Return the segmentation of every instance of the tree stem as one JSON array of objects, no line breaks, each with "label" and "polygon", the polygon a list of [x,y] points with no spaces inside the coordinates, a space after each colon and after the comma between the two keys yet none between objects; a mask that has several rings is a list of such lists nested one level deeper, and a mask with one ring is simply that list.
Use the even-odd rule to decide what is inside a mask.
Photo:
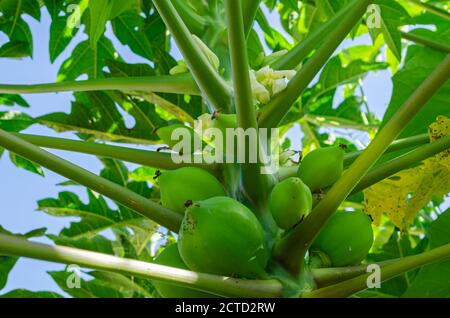
[{"label": "tree stem", "polygon": [[173,161],[170,153],[166,153],[154,151],[143,150],[84,141],[66,139],[54,137],[41,136],[25,134],[16,134],[16,136],[39,147],[55,149],[88,154],[109,158],[121,160],[128,162],[165,170],[171,170],[186,166],[196,166],[216,174],[219,168],[217,164],[200,163],[198,165],[194,155],[190,163],[182,163],[178,164]]},{"label": "tree stem", "polygon": [[[386,149],[385,154],[393,152],[400,150],[427,144],[429,143],[429,135],[427,133],[414,136],[396,140]],[[353,163],[357,158],[361,155],[362,151],[356,151],[351,153],[346,154],[344,158],[344,166],[346,167]]]},{"label": "tree stem", "polygon": [[344,9],[346,13],[345,17],[340,21],[339,25],[335,26],[332,31],[328,34],[326,39],[314,55],[291,80],[289,84],[282,94],[278,94],[266,105],[261,110],[259,116],[259,122],[260,126],[269,128],[278,126],[291,107],[316,76],[340,44],[352,29],[360,20],[372,0],[354,0]]},{"label": "tree stem", "polygon": [[436,141],[411,151],[401,156],[380,165],[369,171],[365,176],[358,184],[352,192],[352,194],[359,192],[389,177],[402,170],[407,169],[413,165],[450,148],[450,135],[449,135]]},{"label": "tree stem", "polygon": [[448,45],[434,41],[422,36],[409,32],[409,33],[401,31],[401,34],[403,38],[409,41],[429,47],[446,53],[450,53],[450,45]]},{"label": "tree stem", "polygon": [[[328,286],[336,284],[353,278],[361,275],[367,273],[367,266],[370,264],[363,264],[365,265],[352,266],[348,267],[326,268],[322,268],[312,269],[311,272],[317,285],[319,288]],[[394,259],[376,263],[382,268],[388,264],[398,261],[398,259]]]},{"label": "tree stem", "polygon": [[322,228],[327,222],[329,218],[337,209],[386,150],[391,142],[395,139],[418,112],[445,83],[450,78],[450,53],[444,60],[420,86],[416,90],[378,134],[372,142],[353,164],[334,185],[323,199],[317,205],[305,220],[288,233],[279,243],[276,247],[275,252],[277,257],[286,267],[291,273],[298,273],[302,266],[304,256],[310,246]]},{"label": "tree stem", "polygon": [[64,92],[71,91],[75,92],[82,91],[104,91],[108,90],[131,91],[137,91],[181,94],[200,95],[198,87],[190,74],[182,74],[184,75],[168,76],[140,77],[116,78],[112,78],[76,81],[41,84],[27,85],[12,85],[0,84],[0,93],[13,94],[30,94],[43,93]]},{"label": "tree stem", "polygon": [[43,166],[65,177],[108,197],[154,221],[159,224],[173,231],[178,232],[182,219],[182,215],[164,208],[160,205],[126,188],[122,187],[115,183],[94,174],[82,168],[56,156],[12,134],[0,129],[0,146],[23,157]]},{"label": "tree stem", "polygon": [[54,246],[28,241],[26,239],[10,235],[0,234],[0,254],[18,256],[65,264],[75,264],[84,267],[101,270],[134,275],[149,279],[158,280],[173,283],[177,285],[196,289],[209,292],[220,296],[229,297],[280,297],[282,290],[282,285],[276,280],[245,280],[208,274],[197,273],[186,270],[129,259],[121,258],[105,254],[68,247]]},{"label": "tree stem", "polygon": [[[446,259],[450,257],[450,244],[448,244],[418,255],[405,257],[387,264],[382,267],[381,274],[381,280],[384,281],[400,275],[411,270]],[[337,284],[328,286],[303,295],[301,297],[310,298],[336,298],[347,297],[368,288],[367,284],[367,280],[372,273],[368,273]]]},{"label": "tree stem", "polygon": [[170,0],[153,0],[153,2],[176,42],[200,89],[204,94],[215,109],[230,109],[231,93],[229,86],[220,76],[210,63],[206,59],[200,49],[194,41],[191,34],[172,4]]},{"label": "tree stem", "polygon": [[[244,26],[241,2],[234,0],[225,0],[226,12],[229,36],[229,42],[235,97],[235,102],[238,127],[247,130],[253,130],[258,138],[258,128],[250,81],[248,57],[247,55],[246,42],[244,34]],[[242,180],[244,189],[246,194],[256,205],[264,199],[264,195],[267,191],[267,184],[266,175],[261,174],[260,163],[252,163],[248,162],[250,151],[256,151],[251,144],[239,139],[238,144],[246,143],[245,156],[246,160],[242,167]],[[259,146],[259,139],[257,141]]]}]

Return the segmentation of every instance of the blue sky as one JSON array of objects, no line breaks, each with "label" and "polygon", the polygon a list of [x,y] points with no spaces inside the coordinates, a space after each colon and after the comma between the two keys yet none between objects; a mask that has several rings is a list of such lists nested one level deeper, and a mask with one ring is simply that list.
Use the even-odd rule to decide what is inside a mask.
[{"label": "blue sky", "polygon": [[[46,178],[38,176],[17,168],[11,164],[6,154],[0,160],[0,225],[13,232],[26,232],[35,228],[47,227],[49,233],[57,233],[72,220],[67,218],[54,218],[36,210],[38,200],[50,197],[56,197],[59,191],[72,191],[78,193],[82,199],[86,198],[85,191],[75,187],[60,187],[56,185],[65,179],[45,169]],[[75,45],[87,37],[81,32],[65,52],[54,64],[50,63],[48,52],[50,17],[45,9],[40,23],[28,17],[24,18],[29,22],[33,32],[34,44],[34,59],[13,60],[9,59],[0,59],[0,83],[19,84],[27,84],[49,82],[54,82],[60,66]],[[44,290],[61,291],[45,272],[55,270],[61,270],[65,267],[62,265],[21,258],[9,277],[8,283],[2,293],[17,288],[23,288],[36,291]],[[389,70],[369,75],[364,82],[365,91],[371,110],[381,117],[385,110],[389,101],[392,89]],[[22,110],[33,116],[37,116],[56,111],[70,112],[71,93],[59,93],[57,94],[26,95],[25,98],[32,107],[28,109],[0,107],[0,111],[15,110]],[[98,159],[93,160],[91,156],[51,150],[56,154],[94,172],[98,172],[102,167]],[[119,52],[126,61],[137,63],[146,61],[134,55],[131,51],[114,41]],[[52,136],[56,135],[52,130],[42,127],[34,126],[26,130],[27,133]],[[295,149],[300,149],[301,134],[298,128],[294,128],[290,134]],[[270,21],[273,26],[279,26],[276,14],[271,14]],[[67,133],[57,135],[67,138],[74,138],[72,134]],[[0,45],[6,41],[6,37],[0,33]],[[357,42],[370,44],[369,39],[362,39]],[[38,239],[38,241],[50,243],[48,239]],[[341,47],[350,44],[346,42]]]}]

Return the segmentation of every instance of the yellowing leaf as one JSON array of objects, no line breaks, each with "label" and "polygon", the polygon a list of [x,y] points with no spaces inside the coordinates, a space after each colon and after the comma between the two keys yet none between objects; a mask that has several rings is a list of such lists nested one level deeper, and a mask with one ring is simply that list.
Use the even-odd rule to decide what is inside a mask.
[{"label": "yellowing leaf", "polygon": [[[426,160],[420,166],[402,171],[397,174],[378,183],[364,191],[366,212],[371,215],[376,225],[380,225],[381,216],[385,213],[396,226],[402,230],[406,230],[422,207],[426,205],[434,196],[442,196],[450,193],[450,150],[448,150]],[[429,131],[431,141],[436,140],[450,133],[450,119],[444,116],[439,116],[437,121],[430,126]]]}]

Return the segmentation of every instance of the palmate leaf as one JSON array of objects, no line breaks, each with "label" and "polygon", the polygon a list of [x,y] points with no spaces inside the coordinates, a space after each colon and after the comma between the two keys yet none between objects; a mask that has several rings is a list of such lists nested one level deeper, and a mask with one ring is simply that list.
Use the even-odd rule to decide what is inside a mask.
[{"label": "palmate leaf", "polygon": [[[123,108],[126,111],[136,119],[137,124],[134,128],[141,129],[156,129],[168,125],[166,118],[172,118],[179,121],[189,123],[193,125],[194,119],[204,113],[201,97],[195,96],[191,96],[187,99],[184,95],[170,94],[159,94],[139,92],[135,92],[132,94],[144,99],[143,101],[135,98],[129,99],[125,99],[117,94],[114,95],[115,99]],[[128,64],[117,61],[106,61],[111,72],[106,76],[121,77],[150,76],[155,76],[155,71],[149,66],[145,64]],[[158,114],[161,110],[167,114],[164,119]],[[158,113],[155,109],[155,106],[160,109]],[[124,106],[123,102],[127,103]]]},{"label": "palmate leaf", "polygon": [[31,0],[27,1],[23,0],[2,0],[0,3],[0,10],[3,14],[0,18],[0,31],[6,34],[9,38],[9,42],[0,47],[0,57],[7,57],[20,58],[30,56],[32,56],[33,50],[33,44],[31,32],[29,26],[22,18],[22,14],[27,14],[37,20],[40,20],[40,6],[37,0]]},{"label": "palmate leaf", "polygon": [[95,49],[91,47],[89,41],[83,41],[76,46],[69,58],[64,61],[58,73],[57,81],[68,81],[77,79],[80,75],[87,75],[91,78],[95,78],[100,74],[102,69],[105,65],[105,59],[116,59],[116,52],[110,40],[104,37],[102,37],[97,43],[97,48]]},{"label": "palmate leaf", "polygon": [[116,273],[99,271],[90,271],[89,275],[99,280],[101,280],[104,285],[119,291],[128,297],[132,297],[137,298],[139,297],[154,298],[156,294],[155,290],[151,283],[147,280],[132,276],[128,276]]},{"label": "palmate leaf", "polygon": [[16,106],[27,107],[27,108],[30,106],[25,99],[23,99],[20,95],[8,94],[0,94],[0,106]]},{"label": "palmate leaf", "polygon": [[60,217],[81,217],[81,222],[72,222],[69,227],[62,230],[60,235],[74,239],[93,236],[109,228],[117,226],[124,226],[142,217],[131,211],[123,208],[118,210],[114,210],[109,207],[102,196],[97,196],[91,191],[87,189],[89,200],[87,204],[83,203],[76,194],[68,192],[60,192],[57,199],[46,199],[38,201],[38,209],[50,215]]},{"label": "palmate leaf", "polygon": [[25,114],[18,111],[10,111],[8,112],[0,112],[0,129],[2,129],[11,132],[19,132],[29,127],[35,123],[33,118]]},{"label": "palmate leaf", "polygon": [[106,28],[106,24],[110,17],[114,1],[110,0],[98,0],[94,1],[89,1],[89,18],[88,28],[89,40],[91,47],[95,47],[98,41],[103,34]]},{"label": "palmate leaf", "polygon": [[[136,124],[133,129],[148,131],[149,129],[153,131],[160,127],[168,125],[167,120],[169,118],[193,124],[194,118],[200,115],[202,111],[202,102],[200,97],[190,97],[187,100],[183,95],[169,94],[159,94],[140,92],[132,92],[128,93],[117,93],[112,96],[122,108],[136,119]],[[154,76],[155,72],[149,65],[143,64],[128,64],[117,61],[107,61],[108,67],[111,71],[106,76],[121,77],[150,76]],[[167,114],[164,120],[159,113],[162,111]],[[154,133],[153,138],[159,139]]]},{"label": "palmate leaf", "polygon": [[72,282],[76,273],[71,272],[57,271],[48,272],[48,273],[60,288],[65,292],[71,296],[75,298],[122,298],[125,296],[122,292],[108,286],[102,280],[94,279],[89,281],[84,279],[80,278],[80,288],[77,287],[71,288],[72,287],[68,282]]},{"label": "palmate leaf", "polygon": [[314,86],[312,94],[312,101],[316,98],[330,90],[332,90],[343,84],[353,83],[357,82],[365,76],[366,76],[368,72],[373,71],[386,69],[389,66],[385,63],[367,62],[361,59],[357,59],[350,62],[344,66],[340,56],[336,56],[329,61],[322,72],[318,83]]},{"label": "palmate leaf", "polygon": [[113,242],[105,237],[100,235],[96,235],[88,238],[86,237],[75,239],[62,236],[50,235],[50,234],[46,236],[53,241],[57,245],[72,247],[87,250],[111,255],[115,255],[115,248]]},{"label": "palmate leaf", "polygon": [[99,40],[105,32],[106,25],[109,20],[114,19],[119,17],[126,11],[130,9],[134,6],[138,8],[140,3],[136,0],[98,0],[96,1],[89,1],[89,19],[87,23],[88,32],[90,45],[94,48]]},{"label": "palmate leaf", "polygon": [[[299,120],[303,115],[302,113],[310,114],[314,115],[311,122],[317,125],[321,125],[360,129],[366,130],[372,128],[364,126],[368,123],[375,124],[372,114],[363,113],[360,106],[364,105],[364,101],[357,95],[355,91],[360,82],[369,72],[383,70],[389,66],[385,63],[375,61],[380,52],[381,45],[378,41],[375,46],[359,45],[344,50],[330,60],[326,65],[319,78],[318,82],[312,87],[306,90],[301,99],[301,112],[299,106],[293,107],[283,121],[282,125],[289,125]],[[345,93],[345,100],[339,105],[334,105],[335,96],[338,88],[343,86],[348,88]],[[310,128],[302,126],[307,130]]]},{"label": "palmate leaf", "polygon": [[[111,22],[112,27],[115,34],[122,44],[129,46],[132,51],[137,54],[147,59],[152,60],[153,56],[153,50],[151,41],[146,35],[144,30],[145,20],[138,12],[128,11],[114,19]],[[164,32],[164,29],[160,31]]]},{"label": "palmate leaf", "polygon": [[68,27],[67,22],[68,17],[62,16],[57,16],[52,19],[50,27],[50,31],[49,52],[51,62],[53,63],[67,47],[71,41],[78,32],[80,28],[74,28]]},{"label": "palmate leaf", "polygon": [[[395,259],[418,254],[423,252],[426,247],[426,240],[421,241],[419,238],[411,236],[407,233],[401,234],[398,230],[394,231],[389,240],[382,248],[382,250],[375,254],[370,254],[367,258],[367,263],[375,263],[391,259]],[[404,293],[416,276],[418,271],[416,270],[404,274],[384,282],[381,284],[381,288],[375,291],[398,297]],[[412,246],[412,242],[414,242],[414,246]]]},{"label": "palmate leaf", "polygon": [[[376,125],[368,125],[367,120],[367,115],[362,113],[361,108],[365,103],[362,98],[354,95],[347,98],[335,108],[333,108],[332,98],[331,94],[329,94],[320,99],[314,106],[317,107],[305,114],[305,119],[316,125],[340,128],[345,128],[361,130],[373,130]],[[326,97],[330,98],[328,101]]]},{"label": "palmate leaf", "polygon": [[41,176],[45,176],[44,172],[41,166],[35,163],[15,154],[11,152],[9,153],[11,162],[16,166],[16,167],[21,168]]},{"label": "palmate leaf", "polygon": [[315,3],[316,4],[316,8],[320,17],[323,17],[323,20],[327,20],[333,16],[349,2],[349,0],[316,0]]},{"label": "palmate leaf", "polygon": [[[23,113],[16,111],[12,111],[8,112],[0,112],[0,129],[2,129],[11,132],[19,132],[29,127],[35,123],[34,119],[27,115]],[[18,167],[39,175],[44,177],[44,173],[40,165],[38,165],[22,157],[10,152],[10,159],[13,164]],[[3,152],[3,148],[0,148],[0,157]]]},{"label": "palmate leaf", "polygon": [[18,20],[5,19],[0,16],[0,32],[5,33],[9,38],[11,40],[0,47],[0,57],[8,57],[17,58],[28,57],[28,56],[32,57],[33,49],[33,43],[31,31],[28,25],[22,18],[18,18]]},{"label": "palmate leaf", "polygon": [[[8,256],[0,255],[0,291],[4,288],[7,282],[9,274],[17,262],[19,257],[12,256]],[[0,233],[4,234],[13,235],[28,238],[36,237],[40,237],[44,235],[47,230],[46,228],[42,228],[31,231],[25,234],[14,234],[6,230],[0,225]]]},{"label": "palmate leaf", "polygon": [[[446,54],[432,49],[416,46],[409,46],[404,66],[393,78],[393,92],[391,100],[384,117],[382,127],[387,123],[417,88],[431,73],[444,58]],[[450,99],[450,82],[447,82],[416,115],[408,125],[404,129],[399,138],[402,138],[428,132],[427,131],[428,126],[434,122],[439,115],[444,115],[450,118],[450,107],[447,106]]]},{"label": "palmate leaf", "polygon": [[[413,221],[416,215],[434,196],[441,197],[450,193],[450,161],[449,150],[423,161],[422,165],[410,169],[404,170],[364,190],[366,212],[371,215],[376,225],[380,225],[381,214],[385,213],[396,226],[405,231]],[[435,124],[430,126],[430,134],[431,140],[435,140],[443,136],[450,134],[450,119],[444,116],[440,116]]]},{"label": "palmate leaf", "polygon": [[404,7],[395,1],[385,0],[377,0],[373,3],[379,7],[380,9],[378,18],[380,23],[379,28],[377,26],[369,28],[369,32],[374,42],[382,34],[385,42],[391,51],[399,61],[401,61],[402,55],[402,49],[401,34],[398,28],[409,21],[410,17]]},{"label": "palmate leaf", "polygon": [[46,7],[49,13],[52,18],[53,19],[59,15],[59,13],[63,10],[64,6],[64,0],[43,0]]},{"label": "palmate leaf", "polygon": [[[39,117],[36,120],[40,123],[60,132],[65,131],[76,131],[100,140],[138,144],[155,144],[159,139],[153,134],[152,127],[148,125],[148,119],[140,118],[135,127],[131,129],[126,126],[125,121],[121,113],[119,112],[115,103],[108,93],[104,92],[92,92],[86,93],[76,94],[76,100],[72,104],[72,109],[70,114],[62,113],[53,113]],[[151,116],[151,109],[143,107],[141,111],[146,111],[149,116]]]},{"label": "palmate leaf", "polygon": [[17,21],[23,13],[27,14],[37,20],[40,20],[40,5],[38,0],[2,0],[0,3],[0,11],[2,11],[4,15],[13,19]]},{"label": "palmate leaf", "polygon": [[[64,228],[60,233],[61,237],[77,240],[84,238],[90,238],[94,237],[106,229],[119,228],[140,228],[144,229],[149,233],[153,233],[157,228],[155,224],[146,220],[140,215],[120,205],[115,209],[111,208],[102,196],[95,193],[87,189],[88,203],[83,203],[76,194],[69,192],[60,192],[57,199],[48,198],[38,201],[38,209],[50,215],[61,217],[78,217],[82,220],[78,222],[72,222],[69,227]],[[128,171],[122,162],[110,159],[101,159],[105,166],[99,175],[146,197],[150,198],[152,191],[145,182],[129,182]],[[139,246],[140,252],[145,248]]]},{"label": "palmate leaf", "polygon": [[279,31],[272,27],[267,19],[260,9],[256,16],[256,20],[264,33],[265,40],[270,49],[277,51],[284,49],[290,49],[292,45],[289,42]]},{"label": "palmate leaf", "polygon": [[[411,285],[402,297],[418,298],[423,297],[441,297],[446,298],[450,297],[450,261],[447,260],[434,264],[423,267],[419,272]],[[438,219],[431,225],[428,232],[429,242],[429,248],[431,249],[450,243],[450,209],[440,215]]]},{"label": "palmate leaf", "polygon": [[0,295],[0,298],[62,298],[64,297],[58,294],[58,293],[47,291],[36,291],[38,292],[22,289],[16,289],[11,291],[4,294]]}]

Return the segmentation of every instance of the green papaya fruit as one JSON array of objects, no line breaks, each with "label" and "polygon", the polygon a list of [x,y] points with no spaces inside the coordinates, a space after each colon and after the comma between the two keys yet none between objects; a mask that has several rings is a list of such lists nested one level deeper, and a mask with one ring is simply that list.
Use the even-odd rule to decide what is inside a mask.
[{"label": "green papaya fruit", "polygon": [[[155,280],[151,282],[160,295],[164,298],[206,298],[215,297],[214,295],[199,291],[190,288],[182,287],[172,284]],[[189,269],[182,260],[179,254],[178,248],[177,244],[172,244],[164,249],[159,255],[155,258],[154,263],[159,265],[163,265],[167,266],[174,267],[181,269],[189,270]]]},{"label": "green papaya fruit", "polygon": [[179,249],[181,257],[188,267],[195,271],[227,276],[253,278],[262,278],[267,277],[265,270],[269,255],[265,242],[265,233],[257,218],[246,206],[235,200],[228,197],[217,197],[196,202],[186,210],[179,234]]},{"label": "green papaya fruit", "polygon": [[373,232],[370,217],[361,211],[354,212],[336,212],[322,230],[312,245],[311,250],[312,255],[317,252],[322,253],[321,258],[329,260],[330,264],[326,264],[326,266],[339,267],[359,264],[367,255],[373,243]]},{"label": "green papaya fruit", "polygon": [[[182,149],[185,150],[188,146],[190,151],[186,151],[186,153],[193,153],[198,151],[202,149],[202,141],[199,135],[190,127],[180,124],[173,124],[173,125],[162,127],[157,129],[156,133],[161,140],[170,148],[174,148],[183,138],[189,138],[190,142],[182,143],[187,146]],[[177,134],[174,134],[175,130]]]},{"label": "green papaya fruit", "polygon": [[185,204],[188,200],[195,201],[199,201],[218,196],[225,196],[226,194],[223,186],[215,177],[208,172],[202,169],[194,167],[185,167],[175,170],[162,172],[159,177],[160,193],[162,206],[179,213],[183,215],[186,209]]},{"label": "green papaya fruit", "polygon": [[331,186],[340,178],[343,172],[344,150],[339,146],[332,146],[334,147],[320,148],[316,149],[306,155],[302,161],[297,172],[297,176],[310,188],[313,193]]},{"label": "green papaya fruit", "polygon": [[308,214],[309,214],[312,208],[312,195],[310,189],[304,184],[300,178],[291,177],[282,181],[275,186],[272,191],[269,200],[269,204],[270,210],[275,221],[279,227],[286,230],[291,228],[297,224]]}]

